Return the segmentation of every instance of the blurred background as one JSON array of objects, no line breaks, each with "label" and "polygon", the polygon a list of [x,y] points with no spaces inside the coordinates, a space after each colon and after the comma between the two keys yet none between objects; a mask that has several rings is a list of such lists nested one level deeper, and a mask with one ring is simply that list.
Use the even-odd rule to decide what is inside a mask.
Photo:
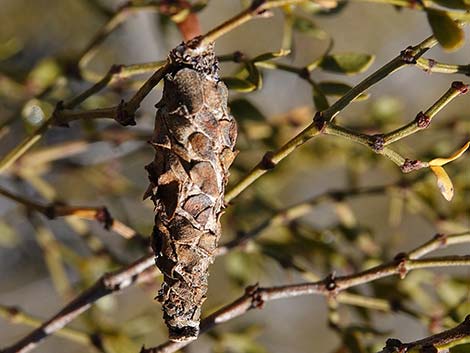
[{"label": "blurred background", "polygon": [[[341,276],[393,258],[396,253],[409,250],[427,241],[436,233],[456,233],[470,230],[470,167],[468,155],[445,167],[455,186],[455,198],[449,203],[439,193],[434,176],[427,169],[404,176],[392,162],[355,143],[332,136],[322,136],[307,143],[233,201],[223,218],[223,243],[255,228],[276,211],[334,190],[345,190],[344,198],[324,197],[300,217],[264,229],[258,237],[243,248],[217,259],[211,269],[210,290],[203,311],[207,314],[241,295],[245,286],[259,282],[263,286],[287,284],[324,277],[332,271]],[[114,270],[146,253],[146,241],[153,224],[152,202],[141,200],[148,183],[144,166],[153,159],[153,150],[146,143],[152,132],[155,109],[163,88],[159,86],[143,101],[135,127],[122,127],[112,121],[91,120],[72,122],[69,128],[51,127],[41,141],[0,178],[1,188],[39,203],[61,202],[76,206],[106,206],[114,217],[143,235],[129,240],[95,222],[69,217],[51,220],[9,199],[0,196],[0,303],[4,317],[0,319],[0,347],[8,346],[30,332],[31,327],[9,321],[4,309],[13,306],[41,320],[49,317],[106,271]],[[134,11],[95,49],[80,77],[71,64],[123,2],[90,0],[1,0],[0,29],[0,154],[4,156],[50,114],[57,102],[82,92],[114,64],[133,64],[164,60],[169,50],[183,40],[174,23],[156,11]],[[210,332],[186,349],[190,352],[368,352],[382,346],[386,338],[392,336],[408,342],[459,323],[470,310],[470,269],[413,272],[403,281],[392,277],[357,289],[357,293],[398,301],[407,309],[389,313],[343,305],[329,309],[324,297],[310,296],[272,302]],[[352,2],[330,12],[309,7],[292,10],[298,18],[291,37],[285,34],[285,13],[275,9],[273,18],[253,20],[217,41],[216,53],[222,55],[240,51],[248,57],[279,50],[291,38],[291,54],[278,62],[300,68],[323,56],[333,38],[331,53],[357,53],[374,55],[374,62],[362,72],[346,75],[317,69],[311,75],[318,82],[334,81],[353,86],[410,45],[415,45],[432,33],[424,12],[365,2]],[[308,124],[315,112],[311,86],[294,73],[262,68],[263,86],[253,92],[230,91],[232,111],[239,123],[239,154],[231,172],[229,185],[233,185],[268,151],[280,146]],[[340,114],[339,124],[367,133],[387,132],[405,124],[432,105],[456,80],[468,82],[466,75],[427,74],[414,66],[398,71],[369,90],[370,98],[353,103]],[[105,298],[69,325],[75,329],[103,336],[106,352],[137,352],[143,344],[150,346],[163,342],[167,338],[159,303],[153,300],[161,282],[158,276],[153,281]],[[426,160],[450,155],[470,139],[469,95],[456,98],[437,115],[430,128],[397,143],[395,149],[408,158]],[[150,73],[123,79],[85,101],[80,110],[111,106],[131,96]],[[197,14],[204,33],[241,10],[243,1],[212,0]],[[45,340],[35,352],[93,352],[93,348],[56,335]],[[446,63],[469,64],[470,45],[468,41],[460,50],[449,53],[437,46],[424,56]],[[228,77],[240,72],[239,64],[223,62],[221,77]],[[469,245],[440,250],[440,254],[469,254]],[[376,192],[347,193],[350,188],[384,187]],[[327,322],[339,324],[340,329],[332,329]],[[330,104],[339,98],[329,95]]]}]

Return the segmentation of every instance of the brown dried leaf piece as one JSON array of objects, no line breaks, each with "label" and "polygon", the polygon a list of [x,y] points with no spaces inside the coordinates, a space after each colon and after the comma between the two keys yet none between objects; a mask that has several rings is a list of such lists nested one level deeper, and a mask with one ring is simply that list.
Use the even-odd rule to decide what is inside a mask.
[{"label": "brown dried leaf piece", "polygon": [[234,149],[237,132],[235,119],[227,112],[227,88],[218,78],[218,67],[212,45],[202,50],[195,47],[193,41],[180,45],[171,52],[169,59],[173,70],[164,78],[164,88],[162,100],[158,104],[153,138],[150,142],[156,152],[154,161],[146,167],[151,184],[146,194],[154,201],[156,214],[152,242],[158,268],[162,271],[164,278],[158,297],[162,303],[165,321],[168,327],[171,340],[180,341],[195,339],[198,335],[201,307],[205,299],[208,285],[208,269],[213,260],[215,250],[221,233],[219,219],[223,209],[225,184],[228,177],[228,169],[236,154]]}]

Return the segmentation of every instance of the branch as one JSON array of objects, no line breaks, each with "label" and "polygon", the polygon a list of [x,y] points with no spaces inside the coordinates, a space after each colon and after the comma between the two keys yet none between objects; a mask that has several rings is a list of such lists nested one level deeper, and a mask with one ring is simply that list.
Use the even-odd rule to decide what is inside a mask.
[{"label": "branch", "polygon": [[428,73],[432,73],[455,74],[464,74],[470,77],[470,65],[461,65],[442,63],[436,61],[436,60],[424,58],[419,58],[416,63],[417,67]]},{"label": "branch", "polygon": [[153,74],[128,102],[121,101],[121,103],[115,107],[99,109],[89,111],[75,112],[71,109],[82,103],[87,98],[104,88],[111,80],[114,75],[119,72],[119,67],[115,66],[111,68],[107,75],[103,79],[81,94],[67,102],[58,104],[53,114],[29,136],[27,137],[0,161],[0,173],[4,171],[8,168],[37,142],[48,129],[51,124],[60,125],[65,125],[74,120],[82,118],[109,118],[114,119],[122,125],[135,125],[134,116],[142,101],[159,82],[167,72],[169,66],[166,64]]},{"label": "branch", "polygon": [[[21,341],[27,345],[29,341],[38,337],[34,342],[33,348],[42,340],[67,324],[90,307],[96,301],[102,297],[125,288],[135,283],[141,283],[153,278],[157,275],[157,270],[154,264],[154,254],[148,254],[126,267],[116,272],[104,275],[91,287],[81,294],[58,313],[34,332]],[[316,197],[312,199],[277,212],[274,216],[238,238],[218,248],[217,256],[225,255],[229,251],[244,244],[270,226],[277,225],[301,216],[310,210],[315,205],[321,201],[338,198],[380,192],[390,186],[379,187],[330,192]],[[367,298],[349,293],[341,293],[336,300],[346,304],[362,306],[379,310],[390,310],[390,304],[374,298]],[[450,236],[451,242],[447,243],[440,241],[438,247],[443,247],[449,244],[456,244],[460,241],[469,241],[470,235],[466,237]],[[48,327],[47,334],[37,335],[46,327]],[[18,342],[12,347],[21,347]],[[111,281],[113,286],[105,285]],[[427,248],[434,245],[426,244]]]},{"label": "branch", "polygon": [[[372,86],[383,79],[406,66],[414,64],[415,60],[420,57],[427,51],[436,45],[437,41],[433,35],[414,47],[410,47],[400,52],[400,54],[354,87],[327,109],[316,114],[313,122],[302,131],[277,150],[266,152],[261,161],[244,177],[231,189],[225,193],[225,202],[229,203],[249,186],[268,171],[275,168],[278,163],[307,141],[322,133],[328,121],[332,122],[338,113],[351,103],[357,97]],[[405,159],[403,157],[394,156],[390,153],[390,158],[397,163]],[[390,151],[386,148],[385,151]]]},{"label": "branch", "polygon": [[44,215],[50,219],[54,219],[58,217],[71,216],[75,216],[84,219],[91,220],[95,220],[103,224],[104,228],[108,230],[112,230],[124,238],[128,239],[136,237],[145,238],[140,234],[131,228],[118,220],[114,219],[106,207],[85,207],[69,206],[62,204],[54,203],[45,205],[22,197],[14,194],[4,189],[0,188],[0,195],[8,198],[26,207],[27,209],[36,211]]},{"label": "branch", "polygon": [[457,345],[470,342],[470,315],[468,315],[460,325],[432,336],[408,343],[403,343],[396,339],[388,339],[384,348],[380,353],[393,353],[397,352],[416,353],[429,353],[448,352],[448,349]]},{"label": "branch", "polygon": [[[417,10],[424,11],[427,9],[433,8],[436,4],[435,2],[428,0],[367,0],[340,0],[343,2],[365,2],[374,3],[385,4]],[[446,9],[445,13],[455,20],[468,21],[470,18],[470,13],[463,11],[455,11]],[[420,5],[423,4],[424,6]]]},{"label": "branch", "polygon": [[207,44],[214,42],[219,38],[229,32],[239,27],[245,23],[255,18],[272,16],[269,12],[270,9],[281,7],[283,6],[299,4],[306,1],[304,0],[274,0],[270,1],[264,0],[253,0],[250,6],[245,10],[203,35],[198,45],[202,47],[209,45]]},{"label": "branch", "polygon": [[454,81],[451,86],[444,95],[440,98],[428,109],[424,113],[421,112],[416,116],[415,120],[404,126],[382,136],[385,145],[393,143],[403,138],[415,133],[428,127],[435,115],[453,100],[460,95],[466,94],[470,87],[459,81]]},{"label": "branch", "polygon": [[[126,267],[118,271],[104,275],[91,287],[81,294],[50,319],[27,336],[12,346],[0,352],[2,353],[27,352],[36,347],[40,341],[63,327],[86,310],[100,298],[128,287],[135,283],[145,282],[155,277],[154,254],[148,254]],[[413,250],[409,254],[409,259],[421,257],[428,253],[452,244],[466,243],[470,241],[470,232],[447,236],[441,235],[437,236],[432,240]],[[354,282],[354,275],[335,278],[336,285],[342,281],[341,286],[336,287],[337,301],[351,304],[378,308],[384,311],[389,307],[372,299],[365,303],[363,298],[357,298],[349,293],[339,293],[339,291],[348,288],[344,285],[350,280],[349,286],[360,284]],[[409,270],[416,268],[442,266],[452,266],[470,263],[470,259],[465,259],[461,257],[449,257],[437,259],[425,260],[419,262],[409,263],[404,267],[400,264],[400,271]],[[387,276],[395,273],[397,266],[396,262],[391,262],[392,264],[379,266],[389,272],[383,272],[381,276]],[[204,332],[220,321],[214,321],[212,326],[207,326],[211,317],[217,316],[216,312],[201,323]],[[302,284],[296,290],[300,290],[307,285]],[[368,281],[372,280],[370,274],[366,274]],[[175,348],[176,343],[172,343],[171,349]],[[317,283],[324,285],[324,280]],[[234,243],[229,248],[235,248]],[[370,273],[373,269],[364,272]],[[313,283],[314,287],[320,285]],[[243,301],[248,300],[243,296]],[[243,239],[239,239],[241,245]],[[219,255],[225,254],[222,251]]]},{"label": "branch", "polygon": [[[21,311],[16,307],[6,306],[0,304],[0,316],[14,324],[21,324],[29,326],[35,328],[41,326],[42,320],[38,318],[32,316]],[[56,332],[58,336],[65,338],[77,343],[87,346],[92,346],[93,344],[92,340],[89,334],[75,329],[67,328],[63,328]]]},{"label": "branch", "polygon": [[[393,275],[399,275],[402,280],[409,271],[416,269],[461,266],[470,266],[470,256],[456,256],[436,257],[421,260],[417,258],[437,249],[435,248],[439,244],[439,248],[446,245],[443,236],[439,236],[406,254],[399,254],[394,260],[355,274],[337,277],[331,274],[323,280],[315,282],[264,288],[257,285],[248,287],[242,296],[209,316],[201,322],[201,334],[217,325],[240,316],[252,309],[262,308],[265,303],[269,301],[299,296],[317,294],[332,298],[339,296],[341,292],[346,289]],[[173,342],[169,341],[161,345],[153,348],[142,348],[141,353],[169,353],[174,352],[188,345],[191,342]],[[445,237],[446,241],[457,242],[465,242],[469,240],[470,232]]]},{"label": "branch", "polygon": [[[122,6],[114,13],[110,17],[103,27],[98,31],[90,42],[82,51],[79,56],[78,65],[82,70],[91,60],[98,48],[109,35],[114,31],[131,15],[138,12],[156,12],[167,16],[173,19],[185,41],[191,39],[200,34],[200,26],[197,15],[191,12],[191,5],[187,0],[167,1],[153,1],[140,4],[129,1]],[[184,14],[183,19],[178,19],[179,14]],[[184,13],[189,10],[189,14]]]},{"label": "branch", "polygon": [[98,300],[107,295],[121,290],[135,283],[144,282],[153,277],[154,271],[145,271],[154,265],[153,255],[147,255],[121,270],[103,275],[95,284],[81,294],[68,304],[59,312],[50,319],[34,330],[28,335],[13,345],[0,351],[2,353],[7,353],[20,352],[25,353],[35,348],[40,341],[65,326],[76,317],[85,311]]}]

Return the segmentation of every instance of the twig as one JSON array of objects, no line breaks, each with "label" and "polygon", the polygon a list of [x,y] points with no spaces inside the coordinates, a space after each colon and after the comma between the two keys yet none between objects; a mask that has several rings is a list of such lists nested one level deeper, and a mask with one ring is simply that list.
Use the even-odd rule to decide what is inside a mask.
[{"label": "twig", "polygon": [[98,48],[109,35],[114,31],[132,14],[136,12],[148,11],[155,12],[159,12],[159,7],[157,4],[143,5],[136,5],[129,2],[120,7],[107,21],[94,36],[78,56],[78,67],[82,69],[86,66],[94,55]]},{"label": "twig", "polygon": [[432,59],[424,58],[419,58],[416,63],[416,66],[421,69],[428,73],[432,73],[455,74],[464,74],[470,77],[470,65],[459,65],[443,63],[438,62]]},{"label": "twig", "polygon": [[124,238],[128,239],[138,236],[136,237],[144,238],[139,233],[123,223],[113,218],[106,207],[85,207],[69,206],[55,203],[44,205],[14,194],[4,189],[0,188],[0,194],[25,206],[27,209],[36,211],[43,214],[50,219],[54,219],[58,217],[73,216],[89,220],[95,220],[101,223],[106,228],[104,229],[112,230]]},{"label": "twig", "polygon": [[388,339],[384,348],[380,353],[393,353],[397,352],[416,353],[427,353],[448,352],[450,348],[462,344],[470,342],[470,315],[468,315],[461,324],[448,330],[439,333],[410,343],[403,343],[396,339]]},{"label": "twig", "polygon": [[264,17],[271,15],[267,12],[271,9],[289,5],[298,4],[303,2],[306,0],[274,0],[270,1],[264,0],[254,0],[248,8],[232,18],[213,29],[204,35],[203,35],[199,45],[203,47],[211,43],[232,30],[255,18]]},{"label": "twig", "polygon": [[[282,160],[289,155],[297,148],[312,138],[321,134],[327,125],[327,122],[332,122],[336,115],[367,89],[391,74],[406,66],[413,64],[417,58],[421,57],[424,53],[437,44],[437,41],[434,36],[430,36],[418,45],[405,49],[396,57],[354,87],[327,109],[322,112],[318,112],[315,116],[314,121],[297,135],[277,150],[273,152],[267,152],[259,163],[232,188],[225,194],[225,202],[229,203],[249,186],[268,171],[274,168]],[[383,148],[383,154],[388,154],[389,158],[397,164],[403,163],[404,158],[399,156],[388,148]],[[329,125],[331,133],[335,128],[333,125]],[[339,134],[339,127],[336,129]]]},{"label": "twig", "polygon": [[[437,4],[428,0],[419,0],[421,1],[413,0],[340,0],[343,2],[364,2],[384,4],[413,9],[422,11],[428,9]],[[470,18],[470,13],[463,11],[455,11],[446,9],[446,13],[454,20],[468,21]],[[420,3],[424,4],[424,8],[421,4]]]},{"label": "twig", "polygon": [[435,115],[454,99],[459,96],[468,92],[468,85],[464,85],[462,82],[454,81],[448,91],[432,105],[429,109],[424,112],[420,112],[416,117],[415,120],[404,126],[382,136],[385,145],[391,144],[420,130],[427,128],[430,124]]},{"label": "twig", "polygon": [[35,230],[35,237],[37,242],[43,253],[44,260],[50,275],[54,287],[58,294],[64,299],[70,299],[73,292],[71,284],[69,280],[65,266],[63,262],[63,258],[61,250],[61,246],[50,229],[46,228],[44,224],[33,214],[29,214],[28,218],[30,222]]},{"label": "twig", "polygon": [[394,184],[381,186],[362,188],[357,188],[345,190],[335,190],[324,193],[307,200],[282,209],[276,212],[263,222],[249,231],[241,233],[241,235],[233,240],[221,246],[217,250],[217,256],[225,255],[234,248],[242,246],[268,228],[273,226],[277,226],[289,223],[313,210],[316,205],[325,201],[330,201],[343,200],[350,197],[365,195],[369,195],[381,193],[388,189],[397,186]]},{"label": "twig", "polygon": [[[317,294],[331,298],[336,296],[346,289],[393,275],[398,275],[403,279],[409,271],[416,269],[461,266],[470,266],[470,256],[453,256],[429,258],[423,260],[417,259],[416,255],[424,255],[436,249],[429,246],[429,242],[411,252],[413,258],[408,254],[400,254],[393,260],[389,262],[352,275],[340,276],[329,275],[324,280],[316,282],[264,288],[256,285],[247,288],[244,295],[209,316],[201,322],[201,333],[205,332],[217,325],[235,318],[244,314],[251,309],[260,308],[268,301],[299,296]],[[161,345],[153,348],[142,348],[141,353],[171,353],[189,344],[191,342],[173,342],[169,341]],[[447,237],[459,239],[453,241],[468,241],[469,232]],[[444,245],[440,238],[432,241]]]},{"label": "twig", "polygon": [[[66,325],[76,317],[85,311],[96,301],[104,296],[123,289],[135,283],[145,282],[155,276],[154,255],[148,254],[130,265],[118,271],[103,276],[91,287],[81,294],[39,328],[12,346],[0,352],[5,353],[26,352],[32,349],[43,339]],[[448,245],[468,242],[470,238],[470,233],[465,233],[446,236],[443,242],[444,236],[440,235],[422,246],[411,251],[405,266],[401,261],[398,265],[395,260],[388,264],[382,265],[356,275],[335,278],[336,285],[340,279],[338,290],[338,300],[354,301],[358,304],[358,298],[351,297],[349,293],[344,293],[342,300],[340,291],[352,286],[371,281],[384,276],[395,274],[399,265],[401,273],[416,268],[443,266],[451,266],[469,264],[470,260],[468,257],[451,257],[423,260],[419,262],[411,260]],[[208,329],[213,326],[204,326],[209,323],[214,324],[219,323],[216,312],[204,321],[202,327]],[[314,287],[324,286],[324,280],[310,285]],[[248,299],[243,297],[242,301],[246,307]],[[296,291],[300,291],[306,285],[302,284]],[[382,308],[386,309],[385,304],[377,302]],[[217,318],[214,322],[210,321],[212,317]],[[175,349],[175,344],[173,344],[171,350]],[[373,302],[368,304],[374,306]]]},{"label": "twig", "polygon": [[156,86],[166,73],[168,69],[168,65],[164,65],[151,76],[145,83],[127,103],[123,101],[118,105],[114,107],[81,112],[75,112],[70,110],[83,101],[100,90],[108,84],[118,68],[113,67],[108,74],[103,79],[81,94],[67,102],[57,106],[52,116],[48,119],[9,153],[0,161],[0,173],[4,171],[9,167],[38,141],[47,130],[51,124],[63,125],[80,118],[85,118],[89,117],[94,118],[111,118],[123,125],[131,125],[135,124],[134,116],[142,101],[155,86]]},{"label": "twig", "polygon": [[[157,270],[154,264],[154,255],[149,253],[132,264],[114,273],[105,275],[93,286],[80,295],[52,318],[47,321],[43,326],[45,327],[50,323],[54,323],[53,329],[49,328],[48,333],[39,337],[35,344],[62,327],[86,310],[95,301],[102,297],[127,287],[134,283],[146,282],[149,279],[154,278],[157,274]],[[322,195],[316,197],[311,200],[298,204],[278,212],[269,220],[261,224],[243,236],[219,248],[217,256],[225,255],[228,251],[240,246],[243,246],[248,240],[254,237],[270,226],[277,225],[300,216],[309,211],[313,206],[319,202],[333,198],[352,196],[359,195],[365,193],[374,193],[380,191],[380,187],[376,188],[372,188],[332,192]],[[365,306],[369,308],[375,308],[379,310],[389,310],[390,304],[378,299],[358,296],[351,293],[343,292],[337,298],[338,301],[347,304]],[[440,246],[444,246],[447,244],[457,244],[461,238],[461,242],[470,240],[464,237],[450,236],[451,242],[447,243],[439,242]],[[105,278],[111,278],[115,287],[106,287],[103,282]],[[27,337],[34,338],[36,334],[32,333]],[[61,317],[67,315],[66,320]],[[107,288],[107,290],[103,290],[103,286]],[[432,246],[427,243],[426,247]],[[81,308],[81,306],[86,306],[86,308]]]},{"label": "twig", "polygon": [[[38,318],[32,316],[22,311],[16,307],[6,306],[0,304],[0,316],[14,324],[21,324],[29,326],[35,328],[41,326],[42,320]],[[56,332],[57,335],[83,345],[90,346],[92,345],[92,341],[89,334],[75,329],[69,328],[64,327]]]},{"label": "twig", "polygon": [[154,277],[153,270],[149,273],[145,271],[154,264],[153,255],[147,255],[121,270],[103,275],[96,283],[77,297],[50,319],[34,330],[28,335],[13,345],[0,351],[2,353],[7,353],[20,352],[25,353],[35,348],[40,341],[65,326],[76,317],[85,311],[94,303],[99,299],[111,293],[119,291],[135,283],[147,281],[149,276]]}]

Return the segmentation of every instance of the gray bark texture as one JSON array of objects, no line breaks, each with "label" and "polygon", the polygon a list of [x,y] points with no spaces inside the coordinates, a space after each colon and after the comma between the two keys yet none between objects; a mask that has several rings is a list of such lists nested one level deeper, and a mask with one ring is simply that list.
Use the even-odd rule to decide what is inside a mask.
[{"label": "gray bark texture", "polygon": [[153,138],[150,142],[155,150],[155,158],[147,167],[150,183],[146,196],[151,198],[155,205],[155,224],[152,236],[152,245],[156,258],[156,264],[163,274],[163,283],[157,298],[162,304],[165,320],[171,340],[180,341],[195,339],[198,335],[201,310],[208,288],[208,269],[213,260],[221,232],[219,220],[224,208],[224,191],[228,176],[228,169],[236,155],[235,146],[237,126],[227,107],[227,87],[218,79],[218,64],[212,45],[204,48],[197,48],[197,39],[177,46],[169,55],[170,71],[164,79],[164,87],[162,99],[158,104]]}]

